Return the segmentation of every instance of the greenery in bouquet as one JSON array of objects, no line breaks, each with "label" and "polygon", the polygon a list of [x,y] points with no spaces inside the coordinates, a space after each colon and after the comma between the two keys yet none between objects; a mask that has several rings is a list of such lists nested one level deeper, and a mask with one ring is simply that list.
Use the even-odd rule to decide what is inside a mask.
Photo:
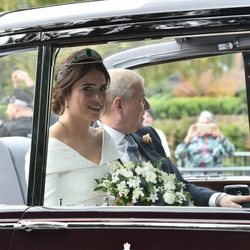
[{"label": "greenery in bouquet", "polygon": [[192,203],[190,194],[185,189],[185,184],[177,179],[175,174],[169,174],[161,170],[161,161],[154,165],[149,162],[128,162],[123,164],[116,160],[111,167],[110,173],[105,177],[100,179],[96,179],[97,184],[94,190],[105,192],[109,195],[115,196],[117,201],[116,204],[119,205],[135,204],[140,205],[149,205],[172,206],[178,206],[190,204]]}]

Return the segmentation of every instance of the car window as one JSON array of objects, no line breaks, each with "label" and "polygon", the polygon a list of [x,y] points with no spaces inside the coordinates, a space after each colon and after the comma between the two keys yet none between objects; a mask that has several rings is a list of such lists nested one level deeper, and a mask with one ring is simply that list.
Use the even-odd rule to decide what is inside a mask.
[{"label": "car window", "polygon": [[[201,57],[195,58],[174,60],[166,58],[158,62],[149,60],[145,63],[140,57],[139,52],[128,56],[118,53],[141,47],[145,47],[154,44],[168,43],[172,45],[166,48],[164,54],[179,53],[173,44],[173,39],[152,40],[128,42],[120,42],[109,44],[88,45],[79,47],[61,48],[55,63],[54,73],[59,69],[61,60],[74,51],[88,47],[95,49],[105,58],[115,57],[116,67],[128,67],[142,75],[145,80],[146,97],[151,106],[154,117],[153,127],[161,131],[160,137],[167,144],[168,150],[167,154],[178,168],[184,178],[193,182],[199,181],[203,178],[218,178],[227,176],[236,177],[249,175],[250,164],[249,145],[249,134],[246,96],[245,77],[242,53],[235,53]],[[202,111],[209,111],[213,116],[213,122],[225,141],[223,145],[217,141],[210,145],[209,136],[205,138],[205,145],[200,145],[200,141],[187,144],[193,144],[191,148],[185,151],[186,145],[180,146],[186,138],[189,128],[192,124],[196,124]],[[150,49],[147,56],[147,48],[141,58],[151,58]],[[212,164],[207,163],[206,156],[213,159]],[[200,136],[208,128],[201,127]],[[108,69],[113,62],[112,58],[107,65]],[[221,187],[216,191],[223,191]],[[193,154],[198,156],[192,158]]]},{"label": "car window", "polygon": [[1,192],[4,191],[0,196],[1,198],[0,203],[10,205],[10,204],[17,205],[26,204],[27,188],[27,183],[25,179],[25,156],[29,149],[31,144],[32,128],[35,88],[35,83],[37,52],[28,50],[30,51],[17,51],[5,56],[3,55],[0,59],[1,76],[0,85],[1,90],[0,97],[0,136],[1,160],[0,164],[1,174]]},{"label": "car window", "polygon": [[[137,70],[142,74],[146,80],[148,99],[154,112],[155,118],[154,126],[161,129],[164,133],[168,142],[171,153],[171,159],[176,163],[183,175],[189,177],[191,176],[248,175],[250,161],[249,148],[249,134],[246,95],[245,80],[243,61],[240,53],[235,54],[206,57],[197,59],[193,59],[142,68]],[[221,153],[217,154],[215,148],[210,148],[209,141],[204,147],[197,141],[189,144],[193,144],[189,149],[187,143],[181,147],[189,129],[190,125],[196,123],[200,114],[204,109],[214,114],[214,121],[218,126],[225,138],[233,144],[234,150],[229,146],[221,149]],[[215,165],[215,160],[212,165],[206,164],[206,156],[210,153],[213,158],[222,156],[222,164]],[[197,154],[197,157],[191,157],[192,154]],[[201,134],[207,131],[200,131]]]}]

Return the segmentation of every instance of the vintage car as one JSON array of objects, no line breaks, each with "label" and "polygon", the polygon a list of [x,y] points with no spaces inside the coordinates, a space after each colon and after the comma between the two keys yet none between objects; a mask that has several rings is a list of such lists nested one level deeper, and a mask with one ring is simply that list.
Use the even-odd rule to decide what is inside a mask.
[{"label": "vintage car", "polygon": [[[166,0],[118,1],[113,0],[78,3],[1,13],[0,18],[0,48],[1,88],[5,88],[11,73],[10,69],[22,68],[28,70],[33,79],[35,92],[33,121],[31,138],[15,137],[5,137],[0,139],[0,248],[9,250],[50,249],[122,249],[126,250],[151,249],[200,249],[248,249],[248,238],[250,234],[250,210],[246,208],[151,206],[71,206],[43,207],[46,169],[48,133],[51,120],[51,91],[53,83],[53,74],[61,59],[72,51],[84,47],[92,47],[100,51],[108,68],[129,68],[135,70],[164,63],[167,68],[170,63],[220,56],[225,57],[235,55],[242,61],[240,79],[244,79],[243,90],[248,98],[244,104],[248,112],[246,125],[249,129],[250,101],[250,1],[246,0],[210,1],[206,2],[191,0],[165,1]],[[249,185],[250,177],[246,174],[240,177],[229,176],[190,178],[192,182],[222,192],[225,185]],[[25,180],[24,165],[25,155],[30,147],[30,163],[28,185]]]}]

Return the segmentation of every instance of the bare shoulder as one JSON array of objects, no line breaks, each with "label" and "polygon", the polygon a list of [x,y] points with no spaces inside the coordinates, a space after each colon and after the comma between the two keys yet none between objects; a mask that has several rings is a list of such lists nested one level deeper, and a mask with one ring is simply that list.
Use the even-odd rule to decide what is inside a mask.
[{"label": "bare shoulder", "polygon": [[56,122],[55,124],[53,124],[50,128],[49,133],[49,137],[53,137],[59,139],[61,139],[63,135],[62,132],[62,131],[60,127]]}]

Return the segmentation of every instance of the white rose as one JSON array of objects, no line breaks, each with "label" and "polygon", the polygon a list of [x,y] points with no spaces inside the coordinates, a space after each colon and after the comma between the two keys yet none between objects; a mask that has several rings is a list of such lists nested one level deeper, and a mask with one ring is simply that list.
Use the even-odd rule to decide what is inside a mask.
[{"label": "white rose", "polygon": [[149,182],[156,184],[157,182],[157,176],[154,172],[150,171],[149,170],[146,174],[146,181]]},{"label": "white rose", "polygon": [[154,171],[155,168],[154,167],[151,162],[143,162],[143,166],[146,171]]},{"label": "white rose", "polygon": [[164,193],[163,197],[164,201],[168,204],[173,204],[175,201],[175,195],[176,194],[167,192],[165,193]]}]

